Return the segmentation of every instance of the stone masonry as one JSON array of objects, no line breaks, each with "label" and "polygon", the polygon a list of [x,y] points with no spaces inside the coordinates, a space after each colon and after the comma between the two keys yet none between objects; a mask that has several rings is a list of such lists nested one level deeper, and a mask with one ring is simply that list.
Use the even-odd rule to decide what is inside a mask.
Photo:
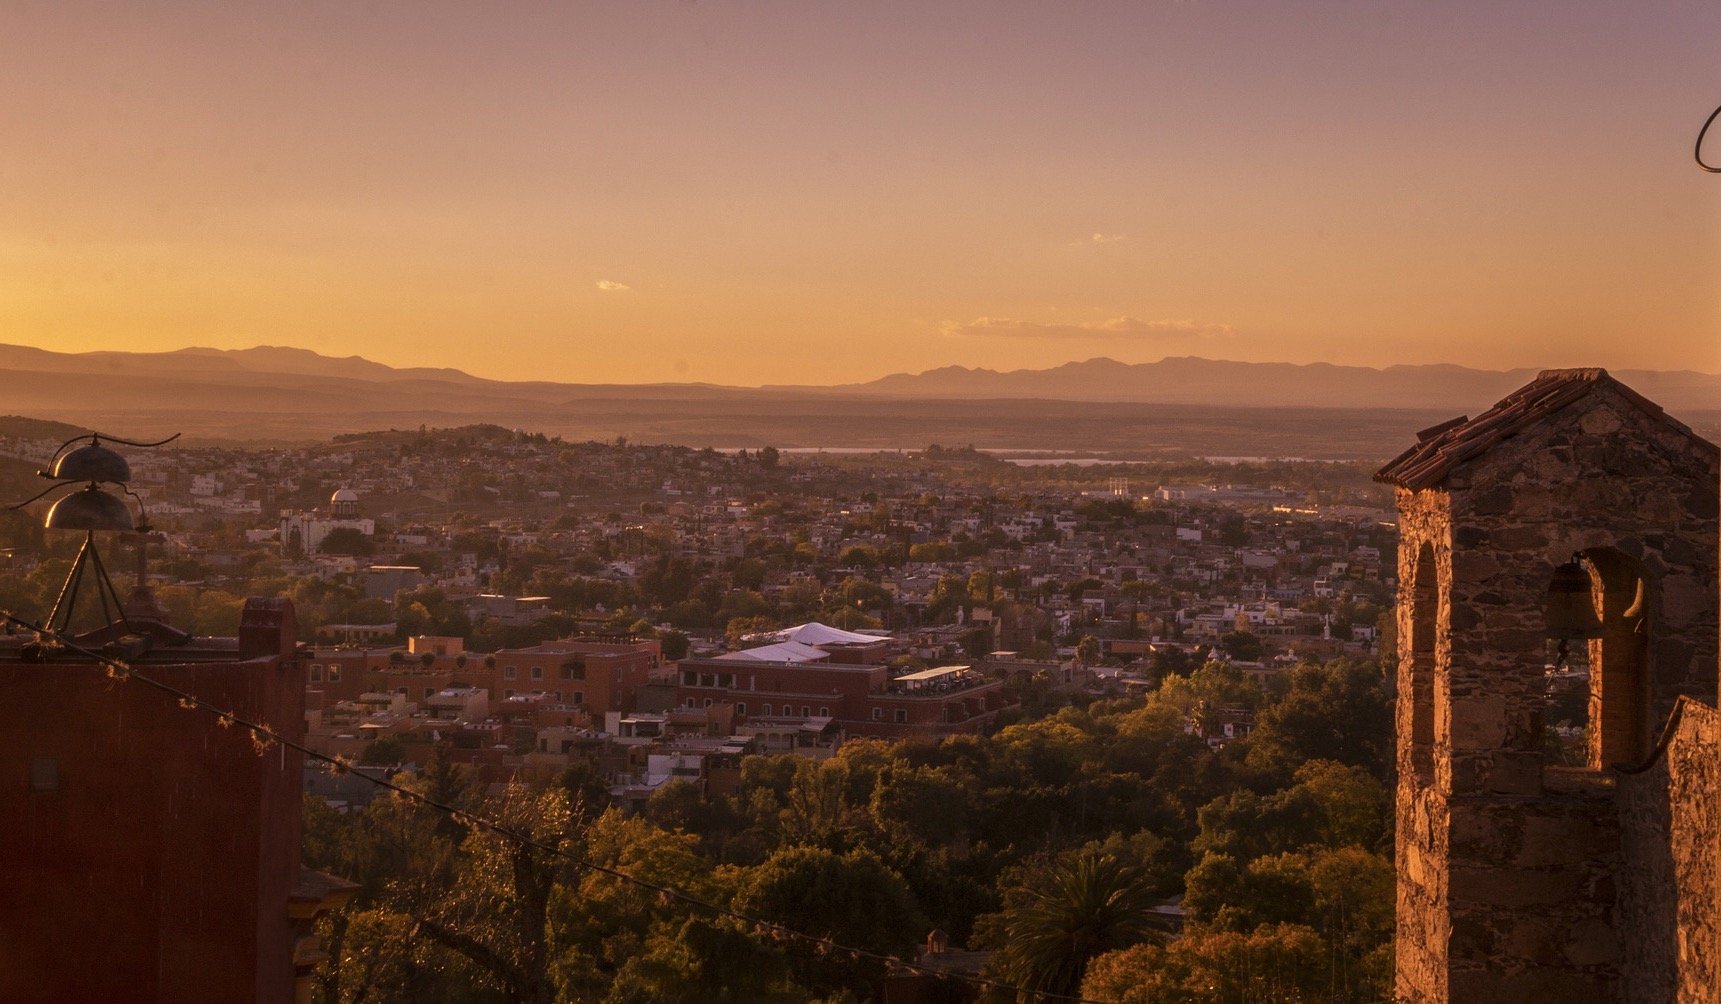
[{"label": "stone masonry", "polygon": [[[1717,449],[1601,370],[1547,371],[1482,416],[1434,427],[1376,477],[1397,486],[1400,517],[1399,604],[1396,996],[1405,1001],[1668,1000],[1667,987],[1697,985],[1714,971],[1710,946],[1658,946],[1638,937],[1713,937],[1714,887],[1714,761],[1693,769],[1692,749],[1714,749],[1713,718],[1692,710],[1716,699],[1718,514],[1721,462]],[[1548,761],[1542,719],[1550,648],[1544,610],[1555,569],[1576,559],[1589,576],[1600,637],[1588,641],[1590,692],[1587,767],[1560,767]],[[1672,747],[1655,740],[1678,706],[1683,724]],[[1679,923],[1647,931],[1640,920],[1678,913]],[[1705,897],[1675,886],[1701,880]],[[1706,838],[1705,846],[1672,847],[1676,840]],[[1680,965],[1700,966],[1703,976],[1681,976]]]}]

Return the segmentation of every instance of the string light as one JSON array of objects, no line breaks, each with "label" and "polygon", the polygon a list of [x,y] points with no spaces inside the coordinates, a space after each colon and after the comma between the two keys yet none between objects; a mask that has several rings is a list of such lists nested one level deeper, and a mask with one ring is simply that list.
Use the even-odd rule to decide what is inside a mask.
[{"label": "string light", "polygon": [[1033,996],[1035,1000],[1068,1002],[1072,1004],[1105,1004],[1109,1002],[1072,995],[1059,995],[961,973],[944,971],[888,954],[843,944],[828,936],[814,935],[743,913],[669,886],[656,883],[578,856],[558,844],[549,844],[488,817],[437,800],[384,777],[354,769],[350,759],[323,753],[276,732],[264,724],[246,720],[235,712],[216,706],[172,685],[136,671],[135,667],[77,644],[49,629],[0,609],[0,620],[30,631],[103,666],[107,675],[119,681],[131,680],[172,697],[181,708],[211,713],[220,728],[244,728],[258,756],[275,744],[296,751],[333,774],[351,774],[393,794],[523,846],[569,861],[578,866],[658,894],[659,901],[666,905],[678,901],[735,922],[776,943],[799,943],[822,955],[836,951],[855,961],[871,960],[906,971],[970,984],[983,991],[995,990]]}]

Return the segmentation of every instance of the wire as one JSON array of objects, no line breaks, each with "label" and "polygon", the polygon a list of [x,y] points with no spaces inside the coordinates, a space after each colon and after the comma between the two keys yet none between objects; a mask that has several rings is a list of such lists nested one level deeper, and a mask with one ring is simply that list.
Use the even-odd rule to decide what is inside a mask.
[{"label": "wire", "polygon": [[1718,106],[1707,118],[1697,137],[1694,149],[1694,158],[1698,166],[1703,170],[1709,173],[1721,173],[1721,167],[1710,165],[1703,160],[1703,144],[1706,134],[1717,118],[1721,116],[1721,106]]},{"label": "wire", "polygon": [[271,742],[296,751],[340,774],[350,774],[406,799],[519,844],[568,861],[576,865],[737,922],[773,939],[804,942],[821,953],[838,952],[856,961],[873,960],[916,973],[972,984],[983,990],[1012,992],[1035,1001],[1065,1001],[1071,1004],[1109,1004],[1100,1000],[1031,989],[1003,982],[940,970],[891,955],[840,943],[830,937],[815,935],[704,900],[674,887],[652,882],[579,856],[557,845],[549,844],[478,813],[444,803],[393,781],[356,769],[344,758],[324,754],[278,733],[265,724],[253,722],[172,685],[138,672],[134,666],[70,641],[57,632],[0,609],[0,620],[23,628],[106,667],[109,676],[119,681],[133,680],[174,698],[180,707],[212,714],[220,726],[246,729],[261,753]]}]

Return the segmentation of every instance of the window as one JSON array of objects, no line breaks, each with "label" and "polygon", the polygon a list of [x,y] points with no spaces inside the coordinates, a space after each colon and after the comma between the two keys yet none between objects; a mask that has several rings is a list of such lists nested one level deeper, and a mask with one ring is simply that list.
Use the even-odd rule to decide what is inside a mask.
[{"label": "window", "polygon": [[695,698],[689,697],[684,700],[684,707],[691,708],[695,707]]},{"label": "window", "polygon": [[872,709],[871,714],[872,720],[877,721],[881,721],[883,716],[883,710],[876,707]]},{"label": "window", "polygon": [[310,667],[309,674],[309,678],[311,682],[322,682],[323,678],[323,666],[319,664],[314,664]]},{"label": "window", "polygon": [[746,715],[747,708],[745,702],[737,702],[735,706],[735,713],[738,717]]},{"label": "window", "polygon": [[823,717],[829,717],[830,711],[828,707],[822,706],[818,709],[818,714]]},{"label": "window", "polygon": [[543,671],[542,667],[536,666],[530,667],[530,675],[532,680],[543,680]]},{"label": "window", "polygon": [[897,709],[894,713],[894,722],[901,724],[907,722],[907,714],[905,709]]},{"label": "window", "polygon": [[341,671],[339,667],[334,665],[330,665],[327,670],[327,678],[328,682],[339,682],[341,679]]},{"label": "window", "polygon": [[515,666],[512,665],[504,667],[503,674],[504,678],[511,680],[516,678],[517,670]]},{"label": "window", "polygon": [[[1410,655],[1408,662],[1411,699],[1410,767],[1419,782],[1425,785],[1433,781],[1434,712],[1435,643],[1439,597],[1436,560],[1432,545],[1424,541],[1419,550],[1412,583],[1408,584],[1409,602],[1401,605],[1410,613],[1409,645]],[[1400,585],[1401,596],[1406,592],[1405,586]]]},{"label": "window", "polygon": [[515,690],[511,689],[506,689],[504,693],[505,698],[512,698],[515,694]]},{"label": "window", "polygon": [[810,707],[803,705],[800,710],[801,717],[808,717],[810,714]]},{"label": "window", "polygon": [[768,703],[762,704],[761,714],[765,716],[770,716],[772,713],[772,705]]},{"label": "window", "polygon": [[705,698],[703,702],[703,707],[708,708],[711,706],[713,702],[711,698]]}]

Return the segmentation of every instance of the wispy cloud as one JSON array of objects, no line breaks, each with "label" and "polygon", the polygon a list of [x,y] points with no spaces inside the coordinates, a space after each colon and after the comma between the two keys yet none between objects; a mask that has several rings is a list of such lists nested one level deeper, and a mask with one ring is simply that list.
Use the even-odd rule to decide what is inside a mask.
[{"label": "wispy cloud", "polygon": [[1119,234],[1110,234],[1099,232],[1095,232],[1087,239],[1075,243],[1082,244],[1106,244],[1121,241],[1125,239],[1125,235]]},{"label": "wispy cloud", "polygon": [[1156,339],[1230,336],[1236,331],[1229,325],[1189,320],[1145,320],[1125,316],[1096,322],[1050,323],[1004,318],[981,317],[969,323],[947,322],[941,326],[943,334],[957,336],[1044,339]]},{"label": "wispy cloud", "polygon": [[615,281],[606,279],[601,279],[596,282],[596,286],[599,290],[609,292],[624,292],[631,291],[632,287],[628,285]]}]

